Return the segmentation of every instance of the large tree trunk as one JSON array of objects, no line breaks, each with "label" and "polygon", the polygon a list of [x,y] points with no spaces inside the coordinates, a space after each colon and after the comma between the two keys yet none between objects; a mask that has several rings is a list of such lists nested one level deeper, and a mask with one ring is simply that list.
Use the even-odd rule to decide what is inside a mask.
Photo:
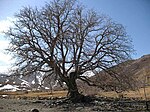
[{"label": "large tree trunk", "polygon": [[78,102],[83,102],[84,98],[84,95],[80,94],[82,93],[79,93],[76,82],[76,76],[75,78],[76,75],[74,74],[70,74],[70,75],[67,82],[66,82],[68,89],[68,96],[71,101],[75,103]]},{"label": "large tree trunk", "polygon": [[71,79],[68,84],[70,84],[66,86],[68,86],[68,96],[71,101],[75,103],[78,102],[83,102],[84,98],[84,97],[85,96],[80,93],[79,92],[75,81],[71,82],[73,81]]}]

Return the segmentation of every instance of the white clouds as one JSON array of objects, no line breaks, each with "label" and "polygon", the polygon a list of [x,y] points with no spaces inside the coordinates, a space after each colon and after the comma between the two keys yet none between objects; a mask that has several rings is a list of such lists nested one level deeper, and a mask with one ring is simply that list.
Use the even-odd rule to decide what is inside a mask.
[{"label": "white clouds", "polygon": [[0,67],[2,63],[3,65],[4,63],[7,64],[10,62],[11,56],[7,54],[6,53],[5,49],[7,49],[9,45],[9,41],[5,40],[0,40]]},{"label": "white clouds", "polygon": [[2,73],[7,72],[11,65],[12,60],[10,59],[12,58],[11,55],[5,53],[5,49],[7,49],[9,44],[9,41],[4,39],[4,37],[2,36],[4,36],[2,32],[5,31],[7,31],[9,28],[10,27],[13,25],[12,22],[12,21],[16,20],[14,19],[9,17],[8,16],[6,20],[0,20],[0,73]]},{"label": "white clouds", "polygon": [[0,73],[4,73],[9,74],[9,72],[11,65],[0,65]]},{"label": "white clouds", "polygon": [[9,41],[5,40],[0,40],[0,51],[6,49],[8,47],[9,43]]},{"label": "white clouds", "polygon": [[5,49],[8,47],[9,43],[9,42],[4,40],[0,40],[0,73],[5,72],[7,72],[11,65],[11,61],[12,63],[11,58],[12,58],[11,55],[9,55],[5,53]]},{"label": "white clouds", "polygon": [[6,31],[10,28],[9,27],[13,25],[13,23],[12,22],[16,19],[8,17],[7,18],[6,20],[1,20],[0,23],[0,33],[4,32],[2,31]]}]

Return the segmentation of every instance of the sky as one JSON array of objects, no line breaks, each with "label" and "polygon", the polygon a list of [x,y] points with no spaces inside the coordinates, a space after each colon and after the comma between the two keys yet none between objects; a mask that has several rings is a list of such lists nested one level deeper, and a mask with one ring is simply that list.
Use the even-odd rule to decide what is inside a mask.
[{"label": "sky", "polygon": [[[147,54],[150,54],[150,0],[77,0],[81,3],[88,9],[93,9],[97,11],[97,13],[104,14],[110,17],[114,21],[123,25],[126,29],[127,33],[132,39],[135,52],[132,56],[135,59]],[[9,41],[5,39],[3,33],[2,35],[2,31],[6,31],[10,25],[11,27],[13,23],[9,22],[14,20],[14,14],[16,13],[25,6],[29,6],[36,7],[34,6],[40,7],[44,6],[45,2],[51,1],[49,0],[0,0],[0,73],[6,72],[11,66],[12,59],[11,56],[6,54],[4,49],[8,48],[9,42]]]}]

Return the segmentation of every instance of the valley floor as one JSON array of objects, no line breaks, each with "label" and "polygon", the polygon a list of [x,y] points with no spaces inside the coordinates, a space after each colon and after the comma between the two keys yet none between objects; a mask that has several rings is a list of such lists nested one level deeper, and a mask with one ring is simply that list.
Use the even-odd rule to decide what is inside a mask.
[{"label": "valley floor", "polygon": [[[124,112],[138,112],[136,111],[143,112],[150,112],[145,110],[147,110],[144,93],[143,90],[143,88],[142,88],[138,90],[140,91],[130,91],[123,94],[124,98],[118,98],[118,96],[116,93],[112,92],[105,92],[97,95],[93,101],[89,103],[80,103],[74,104],[70,102],[65,100],[65,97],[67,93],[67,91],[53,91],[52,93],[50,92],[0,92],[0,112],[32,112],[32,109],[38,109],[39,111],[40,112],[80,112],[98,112],[96,111],[104,112],[108,112],[106,111],[113,112],[117,112],[115,111]],[[146,88],[146,93],[148,109],[150,110],[150,87]]]},{"label": "valley floor", "polygon": [[[97,111],[104,112],[125,112],[149,112],[148,110],[146,111],[146,108],[145,101],[136,100],[124,99],[120,99],[106,98],[101,97],[94,99],[92,102],[88,103],[80,103],[74,104],[70,102],[63,99],[44,100],[33,99],[31,100],[25,99],[27,100],[21,99],[9,99],[1,98],[0,101],[0,112],[34,112],[31,110],[35,109],[38,109],[39,111],[40,112],[99,112]],[[150,102],[147,102],[149,107],[148,107],[150,110]]]},{"label": "valley floor", "polygon": [[31,110],[35,108],[39,110],[41,112],[55,112],[55,110],[47,107],[45,107],[42,105],[38,103],[35,103],[35,104],[30,101],[31,100],[25,100],[11,99],[0,99],[0,112],[31,112]]}]

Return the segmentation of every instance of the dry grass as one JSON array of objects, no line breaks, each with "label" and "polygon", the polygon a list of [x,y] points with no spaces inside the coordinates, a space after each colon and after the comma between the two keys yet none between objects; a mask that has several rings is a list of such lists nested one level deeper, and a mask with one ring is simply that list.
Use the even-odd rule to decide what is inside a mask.
[{"label": "dry grass", "polygon": [[33,98],[41,97],[46,98],[50,98],[61,97],[65,97],[67,95],[67,91],[57,91],[49,92],[45,92],[33,91],[35,92],[29,91],[31,92],[0,92],[0,95],[7,95],[12,98],[18,98],[22,97]]},{"label": "dry grass", "polygon": [[[21,92],[0,92],[0,95],[8,95],[9,97],[16,98],[20,97],[35,98],[39,97],[50,98],[61,97],[65,97],[67,95],[67,91],[61,91],[45,92],[41,92],[37,91],[33,92],[29,91],[31,92],[23,92],[19,91]],[[95,95],[98,95],[96,96],[111,97],[115,97],[113,98],[123,96],[123,97],[132,98],[145,99],[144,90],[144,88],[140,88],[138,91],[130,91],[122,93],[117,94],[117,93],[113,91],[111,92],[101,92]],[[145,88],[146,90],[146,96],[149,101],[150,99],[150,87]]]},{"label": "dry grass", "polygon": [[52,97],[65,97],[67,93],[67,91],[55,91],[51,92],[29,92],[26,94],[21,95],[21,96],[30,97],[49,97],[47,98]]},{"label": "dry grass", "polygon": [[[113,91],[111,92],[103,92],[97,95],[103,96],[106,97],[104,96],[109,97],[118,97],[122,96],[123,97],[132,98],[145,99],[144,88],[140,88],[139,90],[135,91],[130,91],[117,94],[117,93]],[[146,92],[146,96],[149,101],[150,99],[150,87],[146,87],[148,88],[145,88]]]}]

